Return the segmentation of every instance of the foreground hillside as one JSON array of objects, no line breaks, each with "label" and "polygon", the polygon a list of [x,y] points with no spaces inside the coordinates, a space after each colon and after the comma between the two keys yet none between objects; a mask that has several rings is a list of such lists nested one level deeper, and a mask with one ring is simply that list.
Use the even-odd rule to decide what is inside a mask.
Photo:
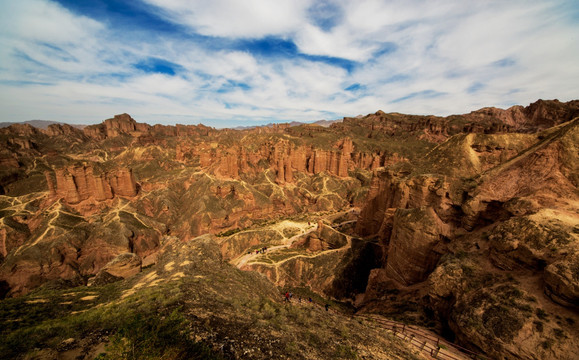
[{"label": "foreground hillside", "polygon": [[[574,358],[578,357],[579,256],[579,148],[579,102],[538,101],[526,107],[516,106],[506,110],[487,108],[463,115],[442,117],[378,113],[343,120],[326,127],[314,125],[281,125],[243,130],[217,130],[203,126],[152,126],[136,122],[127,113],[81,129],[56,123],[43,130],[19,123],[0,130],[0,288],[4,352],[12,357],[39,350],[38,358],[55,358],[66,353],[90,357],[106,349],[109,357],[128,357],[126,352],[149,348],[153,359],[166,352],[173,358],[209,357],[242,358],[407,358],[419,355],[419,347],[400,342],[366,318],[379,316],[415,325],[491,358]],[[322,304],[331,300],[336,313],[317,306],[283,306],[281,293],[289,290]],[[171,337],[175,341],[157,342],[148,334]]]},{"label": "foreground hillside", "polygon": [[359,357],[371,359],[422,359],[417,351],[411,350],[402,341],[362,320],[328,311],[314,303],[298,303],[295,298],[291,304],[281,302],[282,296],[272,284],[255,273],[241,271],[222,261],[218,245],[210,236],[203,236],[184,243],[176,239],[169,240],[163,245],[157,264],[131,279],[104,286],[85,287],[62,291],[45,289],[17,299],[5,300],[0,309],[4,335],[0,347],[0,358],[12,359],[29,351],[29,358],[40,359],[73,358],[125,359],[213,359],[232,358],[255,359],[351,359]]}]

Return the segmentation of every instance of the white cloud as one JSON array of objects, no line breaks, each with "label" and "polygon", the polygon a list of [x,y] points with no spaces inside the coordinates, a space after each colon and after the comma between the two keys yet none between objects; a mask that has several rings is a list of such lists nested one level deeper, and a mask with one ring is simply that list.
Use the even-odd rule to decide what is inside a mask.
[{"label": "white cloud", "polygon": [[[49,0],[22,0],[0,3],[0,106],[4,121],[39,118],[96,123],[117,113],[128,112],[140,121],[157,122],[203,122],[215,126],[229,125],[236,121],[311,120],[368,113],[379,110],[440,115],[467,112],[485,106],[504,106],[514,103],[526,104],[540,98],[567,100],[577,97],[576,81],[579,77],[579,33],[577,20],[572,21],[558,2],[503,2],[415,1],[341,0],[331,1],[338,16],[323,19],[331,24],[321,29],[309,9],[313,1],[226,1],[145,0],[169,19],[189,28],[189,34],[153,34],[145,32],[121,33],[116,29],[72,12]],[[302,54],[327,56],[357,61],[358,65],[349,71],[330,62],[299,55],[295,57],[253,53],[226,46],[240,38],[258,39],[274,37],[294,42]],[[135,64],[144,63],[154,58],[177,64],[174,76],[139,69]],[[223,38],[225,47],[202,45],[189,36],[191,32]],[[356,83],[358,90],[343,90]],[[386,45],[390,50],[376,56]]]},{"label": "white cloud", "polygon": [[18,1],[4,1],[2,4],[2,12],[0,12],[0,31],[5,35],[34,41],[47,42],[59,44],[77,43],[90,38],[93,33],[103,29],[101,24],[87,17],[74,15],[64,8],[56,3],[48,1],[38,0],[20,0]]},{"label": "white cloud", "polygon": [[201,0],[197,1],[179,0],[145,0],[145,1],[162,9],[165,15],[172,20],[179,23],[190,27],[200,34],[211,36],[246,38],[251,38],[267,36],[280,36],[290,33],[300,26],[309,2],[304,0],[246,0],[242,1],[228,0]]}]

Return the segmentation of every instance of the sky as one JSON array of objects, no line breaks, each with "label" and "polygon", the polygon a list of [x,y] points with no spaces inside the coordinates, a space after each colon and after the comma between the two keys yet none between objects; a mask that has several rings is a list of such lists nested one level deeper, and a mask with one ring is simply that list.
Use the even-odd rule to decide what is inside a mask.
[{"label": "sky", "polygon": [[506,108],[516,104],[526,105],[540,98],[567,101],[579,98],[579,1],[488,0],[351,0],[0,0],[0,122],[39,119],[81,124],[98,123],[116,114],[128,113],[139,122],[167,124],[203,124],[219,128],[264,124],[273,122],[330,120],[378,111],[441,115],[466,113],[487,106]]}]

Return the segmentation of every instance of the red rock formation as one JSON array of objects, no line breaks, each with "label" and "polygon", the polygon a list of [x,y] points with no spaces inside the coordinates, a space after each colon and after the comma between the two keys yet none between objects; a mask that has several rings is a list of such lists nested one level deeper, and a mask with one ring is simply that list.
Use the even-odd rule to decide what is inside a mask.
[{"label": "red rock formation", "polygon": [[108,178],[111,187],[115,195],[126,196],[131,197],[136,195],[137,193],[136,181],[133,174],[131,169],[119,169],[111,174]]},{"label": "red rock formation", "polygon": [[[56,194],[61,197],[69,204],[75,204],[91,198],[101,201],[108,199],[112,199],[114,195],[126,196],[131,197],[137,194],[136,182],[131,169],[120,169],[110,174],[94,174],[93,167],[81,166],[65,168],[55,170],[56,178]],[[49,191],[53,192],[54,185],[49,174],[46,174]]]},{"label": "red rock formation", "polygon": [[453,115],[446,117],[405,115],[397,113],[385,113],[381,111],[359,118],[346,118],[340,123],[333,123],[330,128],[345,132],[352,127],[364,128],[370,138],[377,133],[389,136],[395,136],[407,133],[414,133],[422,139],[437,142],[442,142],[450,136],[463,132],[472,133],[496,133],[519,132],[528,133],[551,127],[571,120],[579,115],[579,99],[564,103],[555,100],[549,101],[539,100],[526,107],[515,106],[505,110],[494,108],[485,108],[462,115]]},{"label": "red rock formation", "polygon": [[97,140],[102,140],[109,137],[115,137],[124,134],[135,136],[140,136],[146,133],[151,129],[150,125],[143,123],[137,123],[129,114],[119,114],[121,115],[116,115],[112,118],[105,120],[102,124],[88,126],[83,129],[84,134]]},{"label": "red rock formation", "polygon": [[13,157],[15,156],[11,154],[0,154],[0,168],[3,169],[16,169],[20,167],[20,165],[18,162],[17,158]]},{"label": "red rock formation", "polygon": [[443,235],[448,235],[447,228],[438,217],[432,208],[416,208],[414,209],[398,209],[395,214],[392,234],[388,251],[388,257],[386,267],[386,272],[389,277],[396,280],[405,285],[410,285],[425,280],[435,267],[442,253],[437,247]]},{"label": "red rock formation", "polygon": [[50,195],[53,196],[57,194],[56,187],[54,180],[50,173],[51,172],[45,171],[44,174],[46,179],[49,192]]},{"label": "red rock formation", "polygon": [[17,136],[24,137],[32,137],[41,134],[40,130],[28,124],[24,124],[16,123],[18,124],[13,124],[5,128],[1,128],[0,133],[7,135]]},{"label": "red rock formation", "polygon": [[9,142],[17,146],[21,149],[30,150],[34,148],[34,144],[33,143],[30,139],[24,138],[12,138],[8,140],[10,141]]},{"label": "red rock formation", "polygon": [[83,134],[82,130],[79,129],[67,124],[50,124],[44,132],[47,135],[52,137],[55,136],[78,136]]},{"label": "red rock formation", "polygon": [[234,179],[239,178],[239,160],[238,156],[236,152],[229,152],[219,157],[219,164],[216,173],[221,176],[227,178],[232,178]]},{"label": "red rock formation", "polygon": [[285,168],[283,159],[278,159],[277,166],[276,178],[276,182],[279,184],[283,184],[285,181]]}]

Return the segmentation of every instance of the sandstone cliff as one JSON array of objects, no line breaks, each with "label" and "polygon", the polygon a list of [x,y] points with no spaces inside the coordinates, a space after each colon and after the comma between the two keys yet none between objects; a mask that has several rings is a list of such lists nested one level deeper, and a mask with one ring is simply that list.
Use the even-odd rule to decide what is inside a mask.
[{"label": "sandstone cliff", "polygon": [[[532,357],[533,349],[540,348],[543,357],[550,351],[563,358],[573,356],[576,336],[571,327],[549,328],[552,332],[573,331],[570,339],[553,341],[546,332],[529,336],[529,328],[544,328],[543,308],[575,322],[572,308],[576,308],[578,279],[572,275],[579,249],[577,208],[579,118],[535,134],[463,134],[454,136],[437,146],[413,167],[398,166],[375,171],[366,206],[362,210],[356,229],[360,235],[378,237],[386,255],[382,261],[381,268],[372,271],[363,301],[372,309],[385,292],[394,291],[401,294],[390,298],[390,302],[417,300],[412,293],[418,286],[429,294],[421,300],[423,305],[442,319],[441,327],[464,344],[482,349],[491,356]],[[506,305],[514,309],[509,313],[505,312]],[[513,126],[522,126],[513,120]],[[486,345],[492,340],[494,347]]]},{"label": "sandstone cliff", "polygon": [[49,171],[45,173],[49,190],[51,194],[61,196],[68,204],[76,204],[90,198],[100,201],[111,199],[116,195],[121,196],[134,197],[137,193],[137,188],[135,179],[131,169],[118,169],[109,173],[103,173],[97,172],[90,166],[81,165],[67,168],[55,169],[56,187]]}]

